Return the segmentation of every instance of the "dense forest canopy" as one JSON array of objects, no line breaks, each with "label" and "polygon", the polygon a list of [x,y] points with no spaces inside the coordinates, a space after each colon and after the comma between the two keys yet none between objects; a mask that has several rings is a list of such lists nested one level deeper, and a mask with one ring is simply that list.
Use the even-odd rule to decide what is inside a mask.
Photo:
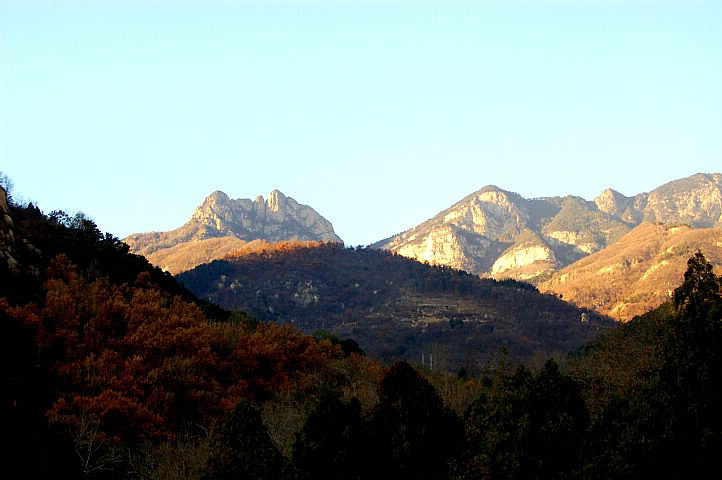
[{"label": "dense forest canopy", "polygon": [[140,257],[134,256],[112,235],[102,234],[88,217],[42,213],[36,206],[10,204],[3,226],[3,246],[15,261],[0,261],[0,424],[7,441],[1,455],[6,474],[97,479],[363,478],[482,479],[582,479],[695,478],[713,469],[722,446],[722,388],[718,381],[722,373],[722,282],[700,251],[689,259],[687,272],[672,301],[606,333],[564,357],[527,365],[514,360],[503,347],[498,350],[494,369],[481,375],[437,372],[403,359],[380,363],[329,332],[308,336],[293,326],[264,322],[238,311],[227,311],[200,299]]}]

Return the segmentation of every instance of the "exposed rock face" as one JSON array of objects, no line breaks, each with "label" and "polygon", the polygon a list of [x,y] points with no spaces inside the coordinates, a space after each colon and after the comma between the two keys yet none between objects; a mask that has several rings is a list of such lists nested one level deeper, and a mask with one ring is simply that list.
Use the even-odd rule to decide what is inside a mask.
[{"label": "exposed rock face", "polygon": [[415,237],[411,237],[406,241],[398,242],[398,248],[389,248],[407,257],[432,264],[440,264],[467,271],[486,270],[489,266],[487,262],[489,251],[499,251],[500,247],[494,242],[485,237],[451,225],[447,225],[430,231],[422,235],[422,241],[417,242]]},{"label": "exposed rock face", "polygon": [[552,249],[542,243],[538,244],[531,242],[519,242],[506,251],[496,259],[491,270],[492,276],[497,277],[511,277],[523,280],[528,280],[533,279],[546,272],[552,272],[558,264],[556,257]]},{"label": "exposed rock face", "polygon": [[487,186],[413,229],[371,246],[386,249],[433,264],[447,265],[478,274],[529,280],[550,273],[590,252],[603,248],[611,236],[624,234],[630,227],[623,222],[593,208],[591,203],[574,197],[531,200],[493,186]]},{"label": "exposed rock face", "polygon": [[446,265],[473,273],[501,278],[506,277],[535,281],[612,244],[643,221],[687,224],[695,228],[722,226],[722,174],[697,174],[667,183],[650,192],[628,197],[608,188],[592,201],[573,196],[527,199],[494,186],[487,186],[414,228],[388,239],[375,243],[370,247],[387,249],[428,263]]},{"label": "exposed rock face", "polygon": [[617,217],[626,222],[633,223],[638,223],[639,219],[637,215],[640,213],[634,209],[635,198],[627,197],[610,188],[603,191],[594,201],[600,211],[604,212],[612,216]]},{"label": "exposed rock face", "polygon": [[594,200],[599,209],[624,221],[637,225],[644,221],[664,223],[683,223],[695,228],[722,227],[722,174],[717,173],[711,174],[698,173],[689,177],[671,181],[647,193],[639,194],[633,197],[627,197],[611,189],[605,190]]},{"label": "exposed rock face", "polygon": [[0,188],[0,262],[3,262],[8,268],[13,269],[18,266],[18,262],[15,258],[15,238],[13,228],[14,226],[7,200],[7,192],[2,188]]},{"label": "exposed rock face", "polygon": [[495,258],[509,247],[509,240],[515,236],[519,227],[529,221],[529,217],[525,200],[516,194],[502,190],[494,186],[488,186],[465,198],[450,208],[439,213],[433,218],[410,230],[385,241],[374,244],[370,247],[389,249],[402,255],[433,264],[445,265],[475,273],[487,271],[491,268]]},{"label": "exposed rock face", "polygon": [[697,174],[687,178],[670,182],[654,190],[647,195],[640,195],[636,202],[637,208],[641,210],[645,220],[654,222],[671,223],[685,223],[695,228],[718,227],[722,226],[722,174]]},{"label": "exposed rock face", "polygon": [[17,207],[8,201],[7,192],[0,186],[0,268],[16,273],[20,273],[38,278],[40,273],[38,265],[43,253],[23,234],[21,226],[13,220],[14,211],[17,211]]},{"label": "exposed rock face", "polygon": [[224,236],[233,236],[247,241],[261,239],[272,242],[287,240],[319,240],[341,242],[330,223],[310,207],[297,203],[294,199],[287,197],[277,190],[273,190],[265,201],[261,195],[252,201],[248,199],[230,199],[225,193],[217,191],[208,196],[195,210],[186,226],[195,226],[196,238],[208,238]]},{"label": "exposed rock face", "polygon": [[[299,203],[274,189],[265,200],[261,195],[253,199],[231,199],[223,192],[217,191],[208,196],[195,210],[186,225],[168,232],[156,232],[133,234],[124,239],[133,252],[146,256],[151,262],[173,273],[177,273],[220,257],[245,243],[260,240],[275,242],[292,240],[343,242],[335,233],[332,224],[310,207]],[[221,242],[208,243],[210,239],[226,239]],[[165,264],[171,256],[172,262]]]}]

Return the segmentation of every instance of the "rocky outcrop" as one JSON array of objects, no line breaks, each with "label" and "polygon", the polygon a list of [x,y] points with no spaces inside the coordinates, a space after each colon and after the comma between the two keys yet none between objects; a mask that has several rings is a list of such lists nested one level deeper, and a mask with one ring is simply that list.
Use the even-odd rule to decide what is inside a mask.
[{"label": "rocky outcrop", "polygon": [[[12,218],[20,209],[8,199],[7,191],[0,187],[0,269],[17,274],[25,275],[29,278],[39,278],[41,260],[43,253],[27,238],[22,229],[23,222]],[[38,209],[31,204],[22,208],[27,211],[34,209],[39,213]]]},{"label": "rocky outcrop", "polygon": [[548,244],[532,232],[528,232],[528,240],[520,237],[515,244],[500,255],[493,264],[491,270],[491,275],[496,278],[511,277],[521,280],[532,280],[553,273],[559,264],[553,249]]},{"label": "rocky outcrop", "polygon": [[478,274],[499,278],[506,277],[534,281],[548,277],[551,273],[608,247],[643,221],[684,224],[695,228],[722,227],[722,174],[699,174],[667,183],[650,192],[628,197],[612,189],[605,190],[591,202],[575,196],[528,199],[494,186],[485,187],[412,229],[370,246],[385,249],[432,264],[446,265]]},{"label": "rocky outcrop", "polygon": [[233,236],[246,241],[258,239],[274,242],[288,240],[317,240],[341,242],[329,222],[310,207],[301,204],[274,189],[265,201],[261,195],[252,201],[248,199],[231,199],[223,192],[217,191],[208,196],[194,211],[187,225],[198,239],[226,236]]},{"label": "rocky outcrop", "polygon": [[672,223],[682,223],[687,224],[695,228],[722,227],[722,174],[697,174],[687,178],[673,181],[662,186],[645,195],[640,195],[637,201],[637,208],[643,212],[644,219],[651,222]]},{"label": "rocky outcrop", "polygon": [[400,254],[433,264],[447,265],[474,273],[500,278],[507,277],[528,280],[542,276],[605,246],[610,238],[624,234],[629,228],[626,224],[597,209],[594,204],[575,197],[559,197],[544,199],[526,199],[515,193],[506,191],[494,186],[487,186],[411,230],[370,246],[374,248],[388,249]]},{"label": "rocky outcrop", "polygon": [[492,266],[496,257],[508,248],[514,237],[518,235],[520,226],[530,221],[526,200],[516,194],[502,190],[495,186],[487,186],[462,200],[450,208],[441,212],[431,219],[408,231],[384,241],[371,245],[371,248],[387,249],[408,257],[432,264],[445,265],[475,273],[488,271]]},{"label": "rocky outcrop", "polygon": [[686,224],[694,228],[722,227],[722,174],[717,173],[711,174],[698,173],[689,177],[671,181],[649,192],[639,194],[633,197],[627,197],[611,189],[605,190],[594,200],[599,209],[624,221],[637,226],[643,221],[662,223],[675,223]]},{"label": "rocky outcrop", "polygon": [[593,200],[598,209],[605,213],[618,218],[628,223],[635,224],[639,222],[639,213],[635,208],[635,199],[632,197],[627,197],[609,187]]},{"label": "rocky outcrop", "polygon": [[13,230],[14,224],[11,216],[7,198],[7,192],[2,188],[0,188],[0,262],[3,262],[9,269],[16,269],[20,263],[16,259],[15,235]]},{"label": "rocky outcrop", "polygon": [[[335,233],[332,224],[312,208],[302,204],[274,189],[265,200],[262,195],[253,199],[231,199],[222,191],[214,191],[195,209],[187,223],[180,228],[167,232],[154,232],[133,234],[124,239],[134,253],[146,256],[150,262],[175,274],[224,255],[248,242],[259,240],[277,242],[294,240],[303,241],[314,241],[343,242]],[[211,242],[212,238],[222,240]]]}]

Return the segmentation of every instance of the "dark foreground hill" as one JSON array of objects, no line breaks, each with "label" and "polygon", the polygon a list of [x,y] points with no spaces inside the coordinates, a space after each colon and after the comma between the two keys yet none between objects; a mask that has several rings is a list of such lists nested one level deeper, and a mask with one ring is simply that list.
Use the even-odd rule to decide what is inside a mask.
[{"label": "dark foreground hill", "polygon": [[617,325],[614,321],[571,305],[552,295],[541,294],[531,285],[514,281],[497,282],[447,267],[427,265],[390,252],[366,248],[348,248],[336,243],[286,243],[274,245],[200,266],[176,276],[177,280],[200,298],[213,302],[226,309],[245,311],[259,319],[293,324],[308,334],[323,330],[337,337],[354,339],[369,356],[383,360],[402,358],[453,371],[462,367],[476,371],[496,357],[502,345],[506,345],[513,357],[521,361],[531,360],[536,354],[545,356],[568,353]]}]

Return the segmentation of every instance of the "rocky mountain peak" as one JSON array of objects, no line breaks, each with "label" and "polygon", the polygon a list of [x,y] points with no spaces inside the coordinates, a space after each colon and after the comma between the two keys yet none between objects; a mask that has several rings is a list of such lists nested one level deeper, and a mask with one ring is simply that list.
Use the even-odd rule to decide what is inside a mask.
[{"label": "rocky mountain peak", "polygon": [[493,185],[487,185],[421,224],[398,235],[371,245],[434,264],[446,265],[483,275],[514,278],[534,281],[612,244],[644,220],[668,223],[685,223],[696,227],[722,226],[722,173],[696,175],[670,182],[650,192],[628,197],[610,188],[591,201],[569,195],[545,198],[528,199]]},{"label": "rocky mountain peak", "polygon": [[594,202],[598,210],[623,221],[629,224],[637,224],[641,220],[641,216],[639,212],[635,210],[635,198],[626,196],[615,190],[608,188],[595,197]]},{"label": "rocky mountain peak", "polygon": [[[179,267],[163,263],[170,251],[174,249],[173,255],[181,258],[174,260],[173,265],[189,266],[211,260],[214,253],[203,254],[200,247],[194,250],[185,247],[193,243],[221,239],[224,243],[214,243],[214,248],[227,250],[232,244],[225,240],[235,240],[236,249],[240,247],[239,243],[257,241],[276,242],[293,240],[306,241],[326,241],[343,243],[334,231],[332,224],[312,208],[301,204],[277,190],[273,190],[264,201],[264,196],[258,195],[254,200],[246,199],[232,199],[224,192],[216,191],[207,196],[195,210],[186,224],[172,231],[135,234],[129,236],[124,240],[134,252],[145,256],[152,262],[166,269],[179,271]],[[193,263],[186,259],[189,255],[194,257]],[[177,254],[181,246],[183,251],[189,253]]]},{"label": "rocky mountain peak", "polygon": [[222,236],[233,229],[227,224],[232,220],[233,214],[230,198],[223,191],[215,191],[204,199],[204,200],[194,211],[191,217],[190,221],[199,225],[205,225],[209,228],[209,232],[205,232],[200,236]]},{"label": "rocky mountain peak", "polygon": [[278,212],[281,210],[286,208],[287,202],[287,197],[282,193],[278,190],[274,189],[269,195],[266,204],[268,209],[274,212]]},{"label": "rocky mountain peak", "polygon": [[516,194],[501,189],[493,185],[489,185],[470,195],[435,217],[432,222],[442,219],[444,223],[451,224],[463,230],[497,239],[509,233],[511,225],[519,222],[525,215],[520,205],[521,197]]},{"label": "rocky mountain peak", "polygon": [[475,197],[476,201],[497,205],[509,209],[514,208],[519,202],[524,200],[518,194],[502,189],[494,185],[489,185],[479,190],[465,199],[466,200],[471,197]]},{"label": "rocky mountain peak", "polygon": [[594,200],[594,202],[599,210],[611,215],[620,216],[626,207],[634,201],[613,189],[607,188],[598,195]]},{"label": "rocky mountain peak", "polygon": [[248,241],[255,240],[275,241],[294,240],[327,241],[342,242],[329,222],[309,206],[300,204],[290,197],[286,196],[278,190],[272,190],[266,199],[260,195],[253,200],[247,199],[231,199],[224,192],[216,191],[207,197],[195,210],[190,220],[183,228],[187,230],[196,230],[200,238],[232,236]]},{"label": "rocky mountain peak", "polygon": [[221,191],[215,191],[209,195],[198,205],[194,211],[193,216],[202,216],[202,212],[219,212],[227,208],[230,202],[230,199],[227,194]]},{"label": "rocky mountain peak", "polygon": [[511,245],[510,240],[519,236],[523,230],[523,225],[529,221],[529,215],[525,208],[526,201],[519,195],[502,189],[493,185],[488,185],[464,198],[452,206],[414,228],[392,238],[375,244],[370,247],[388,249],[409,257],[434,264],[446,265],[474,273],[489,272],[497,257]]},{"label": "rocky mountain peak", "polygon": [[228,195],[224,192],[219,190],[216,190],[207,197],[206,198],[203,203],[228,203],[229,199]]},{"label": "rocky mountain peak", "polygon": [[686,178],[671,181],[655,189],[644,196],[643,207],[645,220],[654,222],[673,223],[686,223],[695,228],[718,227],[722,226],[722,174],[718,173],[710,174],[699,173]]},{"label": "rocky mountain peak", "polygon": [[471,195],[478,195],[486,193],[500,193],[502,194],[509,193],[504,190],[497,186],[497,185],[490,184],[483,187],[473,194]]}]

